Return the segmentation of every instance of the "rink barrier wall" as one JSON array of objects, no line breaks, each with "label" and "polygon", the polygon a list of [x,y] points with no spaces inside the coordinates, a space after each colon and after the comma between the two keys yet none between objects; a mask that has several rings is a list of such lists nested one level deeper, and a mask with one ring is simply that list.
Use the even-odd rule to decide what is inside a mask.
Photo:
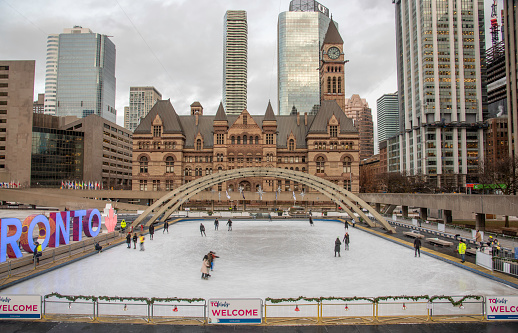
[{"label": "rink barrier wall", "polygon": [[[518,284],[498,277],[480,270],[481,269],[476,269],[458,262],[449,259],[445,257],[428,252],[425,248],[421,248],[421,254],[427,255],[431,257],[453,265],[476,274],[492,280],[512,287],[518,289]],[[404,243],[398,239],[393,239],[377,232],[361,226],[357,224],[357,227],[366,232],[392,242],[408,248],[414,251],[413,244],[409,245]],[[387,220],[389,223],[393,221]]]},{"label": "rink barrier wall", "polygon": [[[408,296],[332,298],[317,298],[277,299],[266,298],[263,302],[262,325],[290,325],[297,324],[320,325],[359,324],[363,323],[418,322],[479,321],[486,321],[485,304],[485,297],[476,295],[460,296],[424,296]],[[62,319],[75,320],[88,320],[98,322],[198,325],[208,324],[208,301],[204,299],[108,297],[59,295],[54,293],[42,296],[42,318],[48,320]]]}]

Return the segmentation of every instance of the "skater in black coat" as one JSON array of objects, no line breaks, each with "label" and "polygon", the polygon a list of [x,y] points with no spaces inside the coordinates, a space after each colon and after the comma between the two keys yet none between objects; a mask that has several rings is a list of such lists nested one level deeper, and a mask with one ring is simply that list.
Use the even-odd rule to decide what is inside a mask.
[{"label": "skater in black coat", "polygon": [[339,238],[338,236],[337,239],[335,241],[335,258],[337,253],[338,253],[339,258],[340,256],[340,250],[341,242]]},{"label": "skater in black coat", "polygon": [[230,218],[227,223],[228,229],[228,231],[232,231],[232,222]]},{"label": "skater in black coat", "polygon": [[205,234],[206,237],[205,231],[205,228],[203,224],[201,222],[200,225],[200,231],[202,238]]},{"label": "skater in black coat", "polygon": [[131,248],[131,233],[128,233],[126,237],[127,248]]}]

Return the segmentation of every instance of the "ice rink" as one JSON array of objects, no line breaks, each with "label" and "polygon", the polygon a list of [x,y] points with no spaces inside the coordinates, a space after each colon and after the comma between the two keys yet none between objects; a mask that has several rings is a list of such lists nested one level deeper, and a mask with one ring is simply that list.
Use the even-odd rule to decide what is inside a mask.
[{"label": "ice rink", "polygon": [[[425,255],[415,258],[412,250],[354,228],[348,227],[351,242],[349,251],[345,251],[342,244],[341,257],[334,257],[334,244],[336,237],[344,237],[344,225],[338,222],[317,220],[312,228],[307,221],[275,221],[271,222],[258,220],[234,221],[232,231],[227,231],[224,220],[220,221],[219,231],[214,230],[213,220],[204,221],[207,237],[201,237],[199,229],[200,221],[193,220],[170,225],[168,234],[159,229],[152,241],[146,234],[145,251],[129,249],[124,244],[3,290],[4,294],[47,294],[53,292],[71,295],[92,295],[101,296],[209,298],[241,297],[278,298],[303,296],[308,297],[340,297],[363,296],[368,297],[406,295],[518,295],[517,290]],[[215,262],[215,268],[209,280],[202,280],[200,270],[203,256],[212,249],[220,256]]]}]

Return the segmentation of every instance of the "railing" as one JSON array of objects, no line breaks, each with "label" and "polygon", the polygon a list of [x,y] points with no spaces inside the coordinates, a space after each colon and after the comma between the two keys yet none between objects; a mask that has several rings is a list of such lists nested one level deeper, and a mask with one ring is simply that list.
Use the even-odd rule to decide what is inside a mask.
[{"label": "railing", "polygon": [[[363,297],[341,298],[321,298],[274,299],[268,298],[263,303],[263,323],[268,325],[319,324],[384,323],[393,321],[408,322],[448,321],[461,319],[467,321],[481,321],[485,319],[485,300],[483,296],[474,295],[462,296],[424,296],[404,296],[368,298]],[[204,299],[154,298],[75,296],[61,295],[55,293],[43,296],[42,305],[44,318],[51,319],[69,318],[67,319],[117,322],[146,323],[172,323],[196,325],[208,323],[208,302]]]},{"label": "railing", "polygon": [[493,270],[505,273],[518,277],[518,262],[509,260],[505,259],[507,258],[493,257]]},{"label": "railing", "polygon": [[32,253],[26,254],[22,257],[8,260],[0,265],[0,278],[3,279],[14,277],[18,275],[24,275],[29,271],[34,270],[37,268],[44,268],[49,267],[61,260],[68,259],[73,256],[83,253],[95,252],[94,247],[94,243],[99,242],[103,247],[107,242],[122,238],[124,235],[117,232],[104,233],[94,238],[85,238],[84,240],[75,242],[71,241],[69,245],[62,245],[56,248],[48,248],[44,250],[39,258],[39,264],[33,260],[33,256]]}]

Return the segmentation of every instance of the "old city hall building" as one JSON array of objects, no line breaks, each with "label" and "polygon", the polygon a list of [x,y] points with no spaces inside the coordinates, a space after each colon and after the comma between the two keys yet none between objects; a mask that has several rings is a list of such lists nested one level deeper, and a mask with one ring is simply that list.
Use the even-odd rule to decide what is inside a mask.
[{"label": "old city hall building", "polygon": [[[323,101],[319,110],[316,114],[275,115],[269,102],[264,115],[252,115],[245,109],[238,115],[227,115],[221,103],[215,115],[204,115],[201,104],[196,102],[191,105],[190,115],[178,115],[169,100],[161,100],[156,103],[133,133],[133,190],[150,191],[169,191],[196,179],[213,173],[237,168],[252,167],[282,168],[304,172],[321,177],[354,192],[359,192],[359,135],[351,119],[347,117],[334,100]],[[240,186],[246,191],[257,192],[260,188],[265,192],[282,191],[311,192],[300,184],[281,179],[255,178],[231,180],[206,190],[220,191],[237,190]],[[227,198],[223,195],[222,200]]]}]

